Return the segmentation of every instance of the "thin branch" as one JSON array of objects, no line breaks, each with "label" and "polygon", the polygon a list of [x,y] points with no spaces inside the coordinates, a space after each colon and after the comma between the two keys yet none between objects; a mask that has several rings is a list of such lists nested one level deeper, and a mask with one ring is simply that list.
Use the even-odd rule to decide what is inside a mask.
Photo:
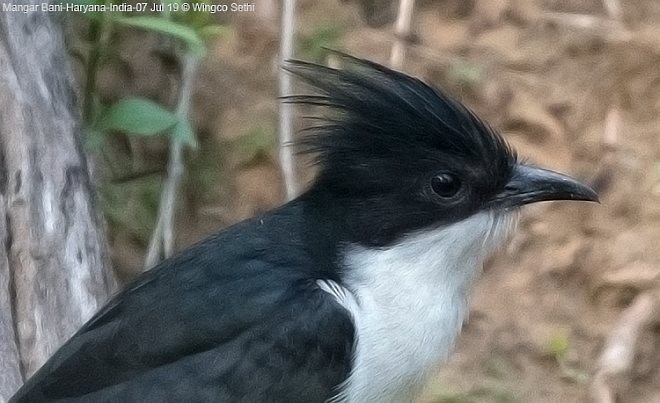
[{"label": "thin branch", "polygon": [[145,269],[148,269],[154,266],[160,261],[162,254],[162,241],[163,225],[163,221],[161,213],[161,209],[159,207],[159,212],[157,222],[151,237],[146,256],[144,266]]},{"label": "thin branch", "polygon": [[400,0],[398,15],[395,28],[396,39],[391,50],[390,66],[395,69],[400,69],[402,66],[405,58],[406,46],[409,41],[415,0]]},{"label": "thin branch", "polygon": [[592,384],[591,390],[593,398],[597,403],[612,403],[616,401],[614,389],[611,385],[613,376],[627,372],[631,368],[635,354],[635,347],[642,329],[650,323],[658,306],[658,296],[650,291],[638,295],[630,306],[623,311],[608,337],[604,348],[599,358],[597,371]]},{"label": "thin branch", "polygon": [[[145,268],[149,268],[155,265],[163,257],[170,257],[174,250],[174,222],[178,192],[185,168],[183,162],[183,145],[181,140],[172,138],[170,145],[170,150],[168,164],[168,173],[160,199],[157,223],[151,238],[145,261]],[[176,110],[176,114],[180,121],[184,122],[188,119],[195,82],[200,59],[188,51],[182,58],[182,80]]]},{"label": "thin branch", "polygon": [[[285,187],[286,196],[287,200],[291,200],[297,195],[298,191],[295,170],[295,162],[293,152],[291,148],[293,137],[293,122],[292,105],[280,101],[279,108],[279,151],[280,167]],[[296,0],[284,0],[281,21],[280,35],[281,33],[279,60],[280,66],[287,60],[293,58],[294,46],[295,24],[295,16]],[[279,71],[279,91],[281,98],[292,94],[292,79],[290,75],[281,68]]]}]

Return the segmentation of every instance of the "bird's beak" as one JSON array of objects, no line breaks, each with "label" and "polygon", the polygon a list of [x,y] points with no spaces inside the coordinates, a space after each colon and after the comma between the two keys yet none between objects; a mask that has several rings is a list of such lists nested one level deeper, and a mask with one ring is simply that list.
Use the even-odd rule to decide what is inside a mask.
[{"label": "bird's beak", "polygon": [[516,164],[511,178],[502,192],[493,199],[493,207],[506,208],[517,207],[532,203],[544,201],[563,200],[588,201],[599,202],[598,194],[588,186],[568,176],[552,171],[522,164]]}]

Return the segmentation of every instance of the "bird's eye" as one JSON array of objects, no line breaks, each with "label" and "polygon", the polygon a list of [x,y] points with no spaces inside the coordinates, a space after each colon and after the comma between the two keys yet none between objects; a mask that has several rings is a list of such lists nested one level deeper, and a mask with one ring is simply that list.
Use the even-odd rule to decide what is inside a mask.
[{"label": "bird's eye", "polygon": [[431,182],[431,187],[434,193],[443,198],[450,198],[456,195],[461,188],[461,184],[459,179],[455,175],[448,173],[441,173],[432,177]]}]

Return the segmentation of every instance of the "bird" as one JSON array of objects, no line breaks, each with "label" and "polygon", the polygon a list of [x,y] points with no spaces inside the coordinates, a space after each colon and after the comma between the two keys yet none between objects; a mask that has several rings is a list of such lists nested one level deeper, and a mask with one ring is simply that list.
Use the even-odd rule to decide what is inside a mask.
[{"label": "bird", "polygon": [[9,402],[270,402],[331,403],[409,402],[416,399],[449,356],[466,319],[471,288],[488,257],[508,238],[524,205],[545,201],[599,201],[595,190],[571,177],[526,163],[496,130],[461,103],[417,78],[364,59],[337,52],[340,69],[289,59],[282,67],[308,85],[310,94],[288,96],[284,100],[312,113],[296,147],[316,165],[316,177],[300,196],[274,209],[228,227],[155,266],[114,297],[75,334],[19,389]]}]

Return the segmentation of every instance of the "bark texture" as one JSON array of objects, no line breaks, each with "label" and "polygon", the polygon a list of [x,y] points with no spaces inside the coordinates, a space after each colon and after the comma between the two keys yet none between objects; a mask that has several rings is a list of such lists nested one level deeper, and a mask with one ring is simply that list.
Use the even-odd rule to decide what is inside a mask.
[{"label": "bark texture", "polygon": [[[80,142],[80,122],[75,87],[59,26],[50,19],[55,14],[36,11],[27,13],[9,12],[0,14],[0,354],[0,402],[5,401],[26,377],[30,375],[87,319],[99,308],[116,286],[109,263],[102,223],[96,211],[88,173]],[[40,0],[24,3],[39,4]]]}]

